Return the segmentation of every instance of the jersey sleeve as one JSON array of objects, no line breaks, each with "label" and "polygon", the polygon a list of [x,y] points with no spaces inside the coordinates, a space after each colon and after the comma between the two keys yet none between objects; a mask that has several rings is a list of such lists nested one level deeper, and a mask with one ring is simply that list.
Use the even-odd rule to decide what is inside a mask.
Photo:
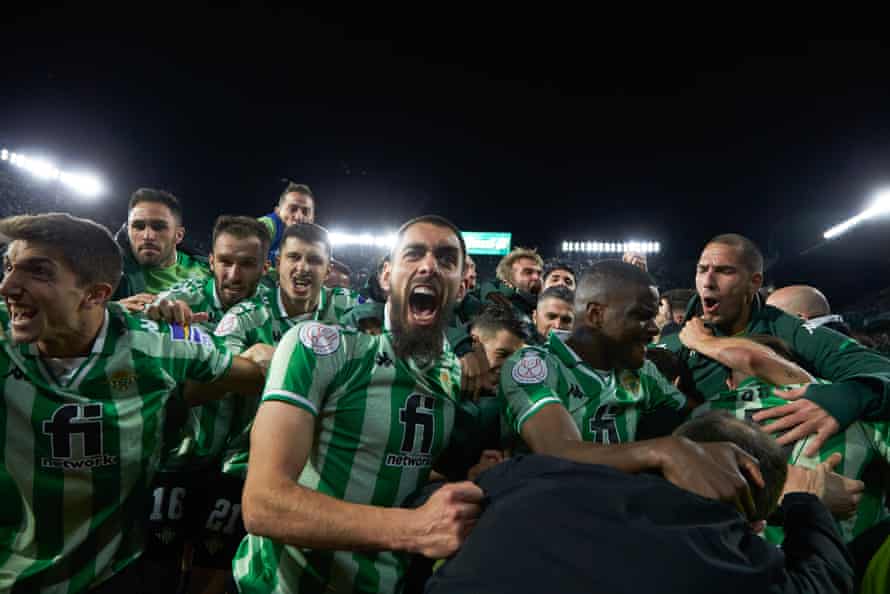
[{"label": "jersey sleeve", "polygon": [[194,326],[170,324],[143,319],[140,323],[142,332],[153,337],[138,341],[139,348],[148,356],[157,358],[164,369],[176,382],[181,383],[190,380],[205,383],[217,380],[227,372],[232,362],[232,355],[225,347],[222,341],[212,336],[204,330]]},{"label": "jersey sleeve", "polygon": [[508,425],[519,436],[523,424],[545,406],[552,403],[563,404],[558,392],[559,376],[555,362],[538,348],[526,348],[514,354],[502,367],[498,393],[502,397],[505,419]]},{"label": "jersey sleeve", "polygon": [[269,235],[273,242],[274,242],[276,235],[276,225],[273,219],[269,216],[263,216],[256,219],[261,223],[268,229]]},{"label": "jersey sleeve", "polygon": [[214,331],[214,336],[221,339],[226,348],[236,355],[242,353],[250,346],[248,333],[251,326],[251,304],[248,302],[235,306],[221,318]]},{"label": "jersey sleeve", "polygon": [[811,328],[791,316],[783,315],[776,321],[777,335],[789,342],[794,352],[800,356],[805,366],[817,376],[830,380],[833,384],[810,387],[805,396],[824,408],[845,428],[857,419],[870,420],[881,420],[890,416],[890,360],[860,344],[855,340],[825,327]]},{"label": "jersey sleeve", "polygon": [[162,300],[181,301],[186,302],[190,307],[200,303],[202,295],[203,283],[203,279],[198,279],[190,278],[176,284],[169,289],[161,292],[157,295],[153,303],[156,304]]},{"label": "jersey sleeve", "polygon": [[299,323],[285,333],[276,350],[268,371],[262,401],[279,401],[288,403],[303,409],[315,416],[319,414],[329,386],[345,360],[343,353],[345,348],[342,331],[339,327],[322,324],[314,321]]},{"label": "jersey sleeve", "polygon": [[664,407],[679,411],[684,410],[687,405],[687,397],[662,375],[653,362],[647,359],[640,371],[640,377],[646,396],[644,411],[649,412]]}]

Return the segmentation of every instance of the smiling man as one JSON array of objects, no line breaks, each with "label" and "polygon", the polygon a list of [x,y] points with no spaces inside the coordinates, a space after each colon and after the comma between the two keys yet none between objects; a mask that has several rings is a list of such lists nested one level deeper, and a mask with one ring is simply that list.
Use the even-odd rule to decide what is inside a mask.
[{"label": "smiling man", "polygon": [[4,258],[5,277],[0,285],[0,383],[2,427],[0,477],[4,539],[0,539],[0,592],[139,592],[156,578],[142,567],[143,533],[138,528],[158,459],[165,407],[185,380],[212,382],[217,392],[260,393],[263,379],[261,370],[249,360],[231,356],[216,339],[198,329],[139,318],[107,302],[120,279],[121,255],[108,229],[88,220],[57,213],[0,219],[0,236],[12,241]]},{"label": "smiling man", "polygon": [[657,332],[654,322],[659,296],[651,277],[636,266],[615,260],[603,260],[592,266],[580,279],[575,296],[575,319],[572,333],[564,342],[553,332],[544,346],[521,349],[502,368],[499,394],[504,397],[504,417],[512,432],[533,452],[580,462],[608,465],[629,473],[658,470],[672,483],[706,497],[733,501],[750,507],[750,492],[740,469],[754,473],[754,460],[729,444],[696,445],[674,436],[634,442],[640,416],[658,411],[665,427],[679,426],[686,414],[686,398],[644,357],[647,344]]},{"label": "smiling man", "polygon": [[400,592],[408,553],[418,552],[434,558],[446,557],[457,549],[478,515],[482,492],[470,482],[444,486],[417,510],[397,508],[429,477],[432,464],[449,441],[460,387],[460,364],[444,339],[444,328],[462,284],[465,246],[456,226],[441,217],[423,216],[402,226],[383,281],[390,293],[384,333],[377,336],[311,322],[301,324],[286,333],[275,355],[251,437],[250,461],[243,499],[244,519],[250,535],[243,541],[234,562],[234,573],[241,593],[340,592]]}]

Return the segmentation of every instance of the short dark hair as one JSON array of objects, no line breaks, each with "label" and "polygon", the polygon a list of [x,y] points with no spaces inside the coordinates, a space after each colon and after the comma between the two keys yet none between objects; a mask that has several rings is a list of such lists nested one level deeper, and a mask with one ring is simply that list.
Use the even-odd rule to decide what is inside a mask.
[{"label": "short dark hair", "polygon": [[[595,297],[603,298],[614,291],[625,287],[635,285],[641,287],[655,286],[655,282],[649,274],[636,266],[616,259],[606,259],[597,262],[587,269],[577,283],[576,298],[582,298],[586,301]],[[586,307],[586,302],[577,306]]]},{"label": "short dark hair", "polygon": [[0,219],[0,242],[21,240],[38,244],[56,249],[64,265],[75,274],[79,286],[83,287],[99,283],[110,284],[113,292],[120,282],[122,273],[122,258],[120,248],[106,227],[91,220],[72,216],[66,213],[48,213],[37,215],[21,215]]},{"label": "short dark hair", "polygon": [[269,250],[271,239],[267,226],[254,218],[244,216],[222,215],[216,219],[212,233],[212,240],[211,253],[215,247],[215,244],[218,237],[223,234],[229,234],[239,239],[243,239],[251,237],[255,237],[259,239],[262,247],[262,252],[264,260]]},{"label": "short dark hair", "polygon": [[572,305],[574,304],[575,292],[563,286],[552,286],[542,292],[538,297],[537,301],[539,304],[543,301],[551,298],[560,300]]},{"label": "short dark hair", "polygon": [[552,272],[559,270],[564,270],[570,273],[573,277],[577,278],[577,274],[574,268],[567,262],[557,260],[548,262],[545,264],[542,282],[546,282],[546,280]]},{"label": "short dark hair", "polygon": [[751,481],[749,483],[755,507],[755,515],[749,520],[764,520],[775,511],[787,477],[787,459],[781,448],[771,436],[766,433],[753,421],[739,419],[725,410],[711,410],[686,422],[674,431],[674,435],[684,437],[696,442],[731,442],[758,460],[765,487],[761,488]]},{"label": "short dark hair", "polygon": [[743,263],[750,273],[763,273],[764,260],[762,253],[755,243],[743,235],[732,233],[717,235],[707,242],[706,246],[712,244],[722,244],[737,248],[741,253],[741,258]]},{"label": "short dark hair", "polygon": [[486,303],[473,320],[471,324],[472,329],[490,335],[494,334],[502,330],[506,330],[515,336],[523,340],[528,338],[527,334],[521,321],[516,317],[511,308],[498,303]]},{"label": "short dark hair", "polygon": [[425,223],[440,227],[449,229],[454,232],[459,242],[461,254],[460,263],[460,269],[463,271],[465,264],[467,253],[466,245],[461,232],[457,226],[447,219],[438,215],[423,215],[412,219],[403,224],[397,232],[397,239],[396,246],[401,241],[408,229],[418,224]]},{"label": "short dark hair", "polygon": [[183,219],[183,213],[181,205],[178,199],[173,194],[166,191],[150,188],[139,188],[131,195],[128,206],[128,214],[138,203],[149,202],[163,204],[168,208],[175,219],[181,224]]},{"label": "short dark hair", "polygon": [[288,193],[299,193],[310,197],[314,201],[315,197],[312,191],[308,185],[291,182],[289,182],[279,197],[278,203],[280,204]]},{"label": "short dark hair", "polygon": [[333,259],[332,248],[328,232],[324,227],[311,223],[297,223],[286,228],[282,234],[280,243],[282,250],[288,238],[295,238],[308,243],[320,243],[324,245],[329,259]]},{"label": "short dark hair", "polygon": [[352,276],[352,271],[350,267],[342,261],[332,258],[331,259],[331,265],[332,269],[348,276]]},{"label": "short dark hair", "polygon": [[685,311],[689,301],[692,299],[695,294],[695,289],[674,289],[665,292],[661,297],[667,299],[670,305],[672,310],[676,310]]}]

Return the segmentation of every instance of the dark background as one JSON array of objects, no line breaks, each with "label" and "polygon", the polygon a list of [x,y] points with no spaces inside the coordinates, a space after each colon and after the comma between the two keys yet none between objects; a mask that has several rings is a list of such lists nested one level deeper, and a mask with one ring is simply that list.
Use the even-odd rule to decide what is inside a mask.
[{"label": "dark background", "polygon": [[665,251],[652,262],[692,284],[693,263],[706,238],[729,230],[749,235],[762,246],[771,265],[767,279],[778,284],[806,281],[822,287],[839,306],[890,284],[890,244],[886,220],[869,223],[828,244],[819,245],[823,230],[863,209],[876,189],[890,183],[890,47],[879,40],[804,39],[808,27],[765,29],[761,25],[724,21],[639,24],[638,20],[540,7],[482,14],[478,9],[385,10],[378,6],[338,13],[281,11],[251,4],[232,8],[179,9],[161,15],[140,10],[84,12],[80,4],[4,16],[2,38],[0,144],[23,153],[50,155],[61,168],[93,167],[106,178],[110,192],[94,203],[71,200],[73,212],[124,220],[126,197],[138,186],[165,187],[183,200],[190,234],[206,234],[215,215],[225,212],[263,215],[271,209],[286,177],[309,184],[317,195],[319,223],[358,232],[391,229],[411,216],[428,212],[444,214],[466,230],[513,231],[515,244],[536,246],[552,257],[563,239],[660,239]]}]

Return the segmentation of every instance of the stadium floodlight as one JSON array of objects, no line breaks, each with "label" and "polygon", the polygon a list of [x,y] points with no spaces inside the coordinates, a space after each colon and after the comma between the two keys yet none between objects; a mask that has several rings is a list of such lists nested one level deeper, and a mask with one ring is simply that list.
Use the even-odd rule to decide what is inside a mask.
[{"label": "stadium floodlight", "polygon": [[584,253],[609,254],[616,253],[632,252],[644,254],[652,254],[659,253],[661,249],[661,242],[651,241],[628,240],[623,242],[595,241],[563,241],[561,245],[563,253],[569,253],[575,252]]},{"label": "stadium floodlight", "polygon": [[329,232],[329,238],[333,246],[356,246],[386,248],[390,248],[395,245],[398,235],[394,232],[389,232],[381,234],[375,234],[367,232],[358,234],[351,233],[339,230],[333,230]]},{"label": "stadium floodlight", "polygon": [[830,228],[822,236],[827,240],[832,239],[844,233],[853,227],[866,220],[885,215],[890,214],[890,190],[883,190],[878,192],[869,207],[857,215]]},{"label": "stadium floodlight", "polygon": [[57,181],[64,185],[78,194],[87,197],[96,197],[104,192],[104,185],[98,176],[84,172],[75,172],[63,171],[49,161],[44,159],[26,156],[3,148],[0,152],[0,159],[27,171],[39,179],[47,181]]}]

